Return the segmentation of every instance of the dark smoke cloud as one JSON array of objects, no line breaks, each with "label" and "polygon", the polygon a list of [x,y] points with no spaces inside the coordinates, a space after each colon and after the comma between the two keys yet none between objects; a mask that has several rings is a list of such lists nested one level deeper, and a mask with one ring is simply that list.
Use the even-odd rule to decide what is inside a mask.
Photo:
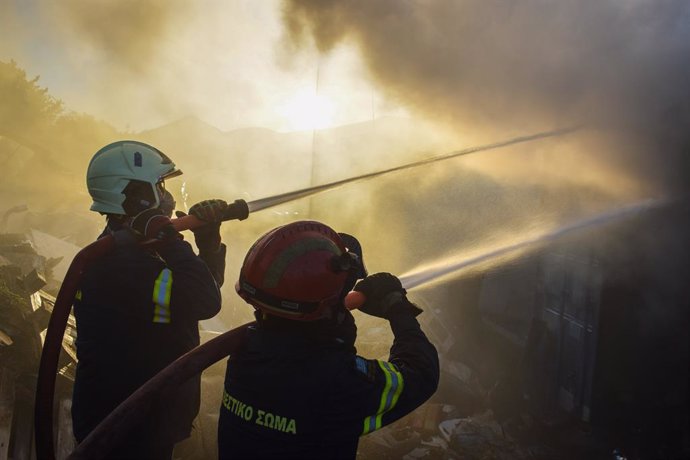
[{"label": "dark smoke cloud", "polygon": [[690,119],[690,3],[683,0],[591,0],[560,2],[545,0],[508,1],[502,0],[351,1],[289,0],[285,2],[284,21],[292,44],[298,49],[312,39],[321,52],[327,52],[340,43],[354,43],[359,49],[371,73],[389,97],[399,100],[430,116],[443,119],[460,131],[483,131],[488,134],[521,132],[574,123],[590,123],[599,128],[625,128],[618,148],[646,168],[663,151],[666,172],[676,169],[680,160],[687,165],[681,153],[688,149],[687,129]]}]

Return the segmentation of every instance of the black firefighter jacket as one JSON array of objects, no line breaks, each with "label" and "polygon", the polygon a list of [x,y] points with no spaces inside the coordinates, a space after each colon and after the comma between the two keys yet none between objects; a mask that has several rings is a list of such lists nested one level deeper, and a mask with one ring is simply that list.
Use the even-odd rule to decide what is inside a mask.
[{"label": "black firefighter jacket", "polygon": [[439,364],[436,350],[423,333],[416,319],[406,312],[391,319],[391,327],[395,337],[388,362],[358,357],[354,348],[334,341],[317,343],[307,337],[258,327],[249,330],[245,349],[228,359],[224,392],[220,412],[218,439],[220,459],[355,459],[359,437],[372,432],[402,417],[420,405],[436,391],[439,377]]},{"label": "black firefighter jacket", "polygon": [[[81,281],[74,308],[77,325],[77,348],[78,362],[74,387],[72,411],[74,434],[80,442],[123,400],[154,375],[184,353],[199,345],[198,321],[212,317],[220,310],[221,298],[219,289],[225,265],[225,246],[215,253],[197,256],[189,243],[180,239],[166,244],[153,252],[130,246],[116,248],[86,270]],[[189,436],[192,422],[199,410],[201,377],[197,376],[160,397],[142,429],[147,430],[161,442],[174,443]]]}]

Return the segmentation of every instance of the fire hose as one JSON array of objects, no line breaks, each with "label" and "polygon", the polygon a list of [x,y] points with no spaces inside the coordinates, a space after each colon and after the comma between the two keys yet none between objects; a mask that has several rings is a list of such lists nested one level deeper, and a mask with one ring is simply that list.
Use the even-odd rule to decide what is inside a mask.
[{"label": "fire hose", "polygon": [[72,460],[92,460],[104,457],[116,445],[132,426],[146,416],[148,408],[163,388],[184,383],[188,379],[198,374],[216,362],[233,353],[241,346],[245,330],[255,322],[250,322],[222,334],[190,351],[169,365],[149,380],[132,394],[104,419],[75,449],[67,459]]},{"label": "fire hose", "polygon": [[[99,259],[113,249],[115,245],[114,236],[108,235],[83,248],[74,258],[66,274],[57,296],[49,322],[39,366],[34,413],[34,420],[36,440],[36,455],[39,460],[51,460],[55,458],[53,442],[53,413],[54,395],[58,362],[64,333],[71,308],[83,273],[93,262]],[[243,200],[237,200],[230,205],[223,220],[245,220],[250,212],[247,203]],[[172,220],[173,227],[178,231],[187,230],[197,228],[206,224],[194,216],[189,215]],[[140,243],[146,246],[156,244],[156,239]]]}]

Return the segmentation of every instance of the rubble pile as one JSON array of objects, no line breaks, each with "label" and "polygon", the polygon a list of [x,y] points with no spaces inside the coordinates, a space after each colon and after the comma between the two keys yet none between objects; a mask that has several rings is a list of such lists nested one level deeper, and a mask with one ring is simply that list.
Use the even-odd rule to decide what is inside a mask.
[{"label": "rubble pile", "polygon": [[[38,254],[29,238],[22,234],[0,234],[0,458],[32,459],[33,431],[33,404],[41,352],[45,333],[55,300],[55,293],[47,286],[59,284],[52,279],[52,268],[56,261]],[[57,383],[59,405],[65,405],[65,401],[69,401],[72,377],[76,361],[74,346],[74,321],[71,317],[63,345],[64,352],[60,364],[60,376]],[[57,421],[58,431],[62,435],[58,447],[58,457],[63,458],[72,450],[73,442],[69,428],[71,424],[65,421],[64,411],[61,407]]]},{"label": "rubble pile", "polygon": [[434,403],[427,403],[408,416],[361,439],[358,455],[359,460],[377,459],[430,460],[534,460],[550,458],[561,458],[551,451],[546,451],[543,447],[533,448],[516,439],[497,422],[491,410],[472,416],[462,416],[455,407],[446,404]]}]

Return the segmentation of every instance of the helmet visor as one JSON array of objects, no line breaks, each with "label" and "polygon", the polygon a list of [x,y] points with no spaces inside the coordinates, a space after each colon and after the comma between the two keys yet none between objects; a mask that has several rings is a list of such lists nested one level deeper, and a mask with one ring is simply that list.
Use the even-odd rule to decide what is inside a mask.
[{"label": "helmet visor", "polygon": [[171,171],[167,173],[160,176],[159,178],[159,182],[163,181],[182,175],[183,173],[182,171],[176,168]]}]

